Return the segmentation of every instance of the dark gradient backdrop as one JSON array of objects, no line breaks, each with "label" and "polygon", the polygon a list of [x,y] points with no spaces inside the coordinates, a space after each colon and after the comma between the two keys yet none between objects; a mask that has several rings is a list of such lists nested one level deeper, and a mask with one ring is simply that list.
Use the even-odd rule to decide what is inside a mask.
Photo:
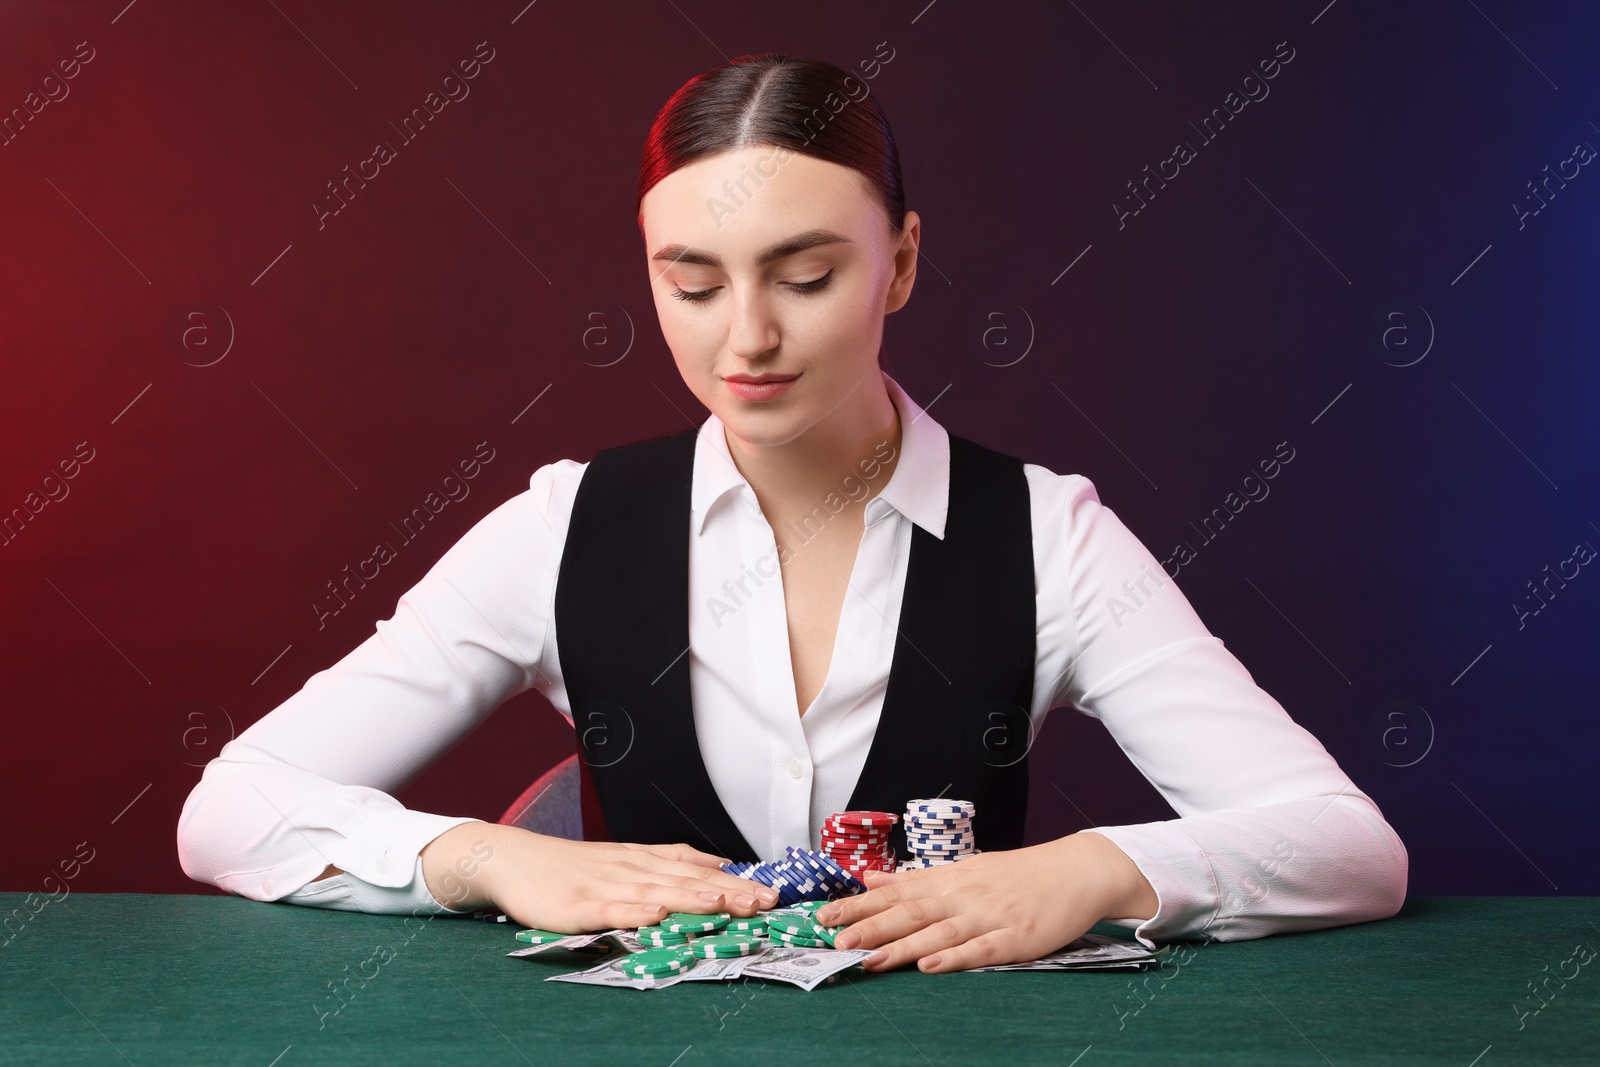
[{"label": "dark gradient backdrop", "polygon": [[[179,806],[209,754],[363,639],[446,547],[546,462],[681,428],[704,415],[677,377],[655,322],[633,207],[639,147],[656,109],[689,76],[746,51],[784,50],[860,69],[893,121],[926,252],[916,295],[887,325],[886,367],[952,431],[1096,483],[1103,499],[1169,567],[1210,628],[1376,799],[1409,846],[1414,893],[1600,893],[1593,825],[1600,590],[1596,347],[1600,204],[1600,10],[1581,2],[971,3],[486,2],[439,4],[113,1],[0,4],[0,202],[4,202],[0,499],[5,682],[0,889],[29,890],[87,841],[78,890],[189,890],[172,845]],[[570,730],[537,695],[523,695],[402,793],[410,805],[493,818],[530,778],[575,748]],[[1031,836],[1171,814],[1093,721],[1063,709],[1039,738]],[[346,607],[318,620],[329,584],[429,501],[444,506]],[[460,500],[443,497],[444,477],[479,450],[491,455]],[[369,182],[329,194],[381,141],[394,149]],[[1246,479],[1285,442],[1295,457],[1269,483]],[[414,107],[429,121],[400,134]]]}]

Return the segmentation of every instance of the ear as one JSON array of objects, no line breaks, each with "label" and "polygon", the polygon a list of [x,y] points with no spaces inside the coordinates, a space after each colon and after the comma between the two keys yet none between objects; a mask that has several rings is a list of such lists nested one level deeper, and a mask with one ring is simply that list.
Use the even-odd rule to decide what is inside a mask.
[{"label": "ear", "polygon": [[903,307],[908,301],[915,281],[920,240],[920,217],[913,211],[907,211],[904,217],[899,243],[894,256],[895,271],[885,298],[885,314],[893,313]]}]

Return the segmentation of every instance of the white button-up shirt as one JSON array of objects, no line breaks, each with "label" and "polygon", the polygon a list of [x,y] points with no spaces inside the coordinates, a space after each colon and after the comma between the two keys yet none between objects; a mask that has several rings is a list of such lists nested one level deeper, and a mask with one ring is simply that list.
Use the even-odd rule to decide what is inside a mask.
[{"label": "white button-up shirt", "polygon": [[[1406,884],[1407,853],[1374,804],[1206,628],[1162,566],[1099,498],[1089,479],[1026,463],[1035,558],[1037,638],[1032,713],[1036,726],[1053,707],[1070,706],[1098,718],[1178,814],[1169,821],[1093,828],[1131,857],[1159,896],[1156,916],[1126,922],[1145,943],[1203,932],[1224,940],[1387,917],[1400,907]],[[552,603],[572,502],[586,464],[564,459],[535,470],[528,490],[501,504],[451,547],[364,642],[235,739],[209,765],[183,808],[178,835],[181,862],[191,876],[247,897],[374,911],[441,910],[420,876],[420,849],[447,828],[471,820],[407,810],[390,794],[517,692],[536,687],[571,721],[557,650]],[[914,525],[942,539],[948,506],[949,438],[887,374],[883,377],[903,427],[895,472],[864,509],[864,526],[824,684],[803,716],[797,706],[775,538],[752,489],[733,462],[717,415],[702,423],[694,454],[689,571],[690,686],[699,748],[712,784],[743,837],[766,857],[781,857],[785,845],[817,844],[823,819],[847,806],[876,729],[888,680]],[[312,883],[329,863],[347,873]],[[506,782],[508,800],[527,783]]]}]

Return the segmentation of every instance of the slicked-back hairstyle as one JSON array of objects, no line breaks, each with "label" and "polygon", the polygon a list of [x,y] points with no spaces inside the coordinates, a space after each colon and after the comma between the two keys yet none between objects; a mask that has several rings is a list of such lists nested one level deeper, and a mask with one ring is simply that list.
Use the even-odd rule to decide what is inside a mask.
[{"label": "slicked-back hairstyle", "polygon": [[640,170],[637,212],[647,191],[670,173],[695,161],[730,150],[753,146],[773,146],[855,169],[868,181],[884,208],[891,233],[900,234],[905,213],[905,199],[897,151],[888,120],[862,80],[832,64],[775,53],[742,55],[729,63],[697,75],[676,91],[655,117],[644,147]]}]

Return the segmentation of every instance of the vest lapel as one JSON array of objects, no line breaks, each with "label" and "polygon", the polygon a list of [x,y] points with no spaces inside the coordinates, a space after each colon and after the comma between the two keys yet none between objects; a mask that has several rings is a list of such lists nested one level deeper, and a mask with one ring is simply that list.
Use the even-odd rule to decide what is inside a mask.
[{"label": "vest lapel", "polygon": [[559,572],[555,603],[559,656],[572,704],[580,758],[604,812],[604,833],[617,840],[657,843],[686,842],[704,851],[739,861],[758,858],[727,813],[706,772],[697,741],[689,685],[688,590],[689,518],[696,429],[598,453],[580,481]]},{"label": "vest lapel", "polygon": [[[1021,462],[951,434],[950,440],[950,499],[943,541],[919,526],[914,529],[894,652],[879,724],[849,807],[902,813],[907,800],[944,796],[972,800],[983,819],[982,843],[994,849],[1015,848],[1021,845],[1027,798],[1027,770],[1036,634],[1032,540],[1028,490]],[[891,835],[897,849],[904,851],[903,826]]]}]

